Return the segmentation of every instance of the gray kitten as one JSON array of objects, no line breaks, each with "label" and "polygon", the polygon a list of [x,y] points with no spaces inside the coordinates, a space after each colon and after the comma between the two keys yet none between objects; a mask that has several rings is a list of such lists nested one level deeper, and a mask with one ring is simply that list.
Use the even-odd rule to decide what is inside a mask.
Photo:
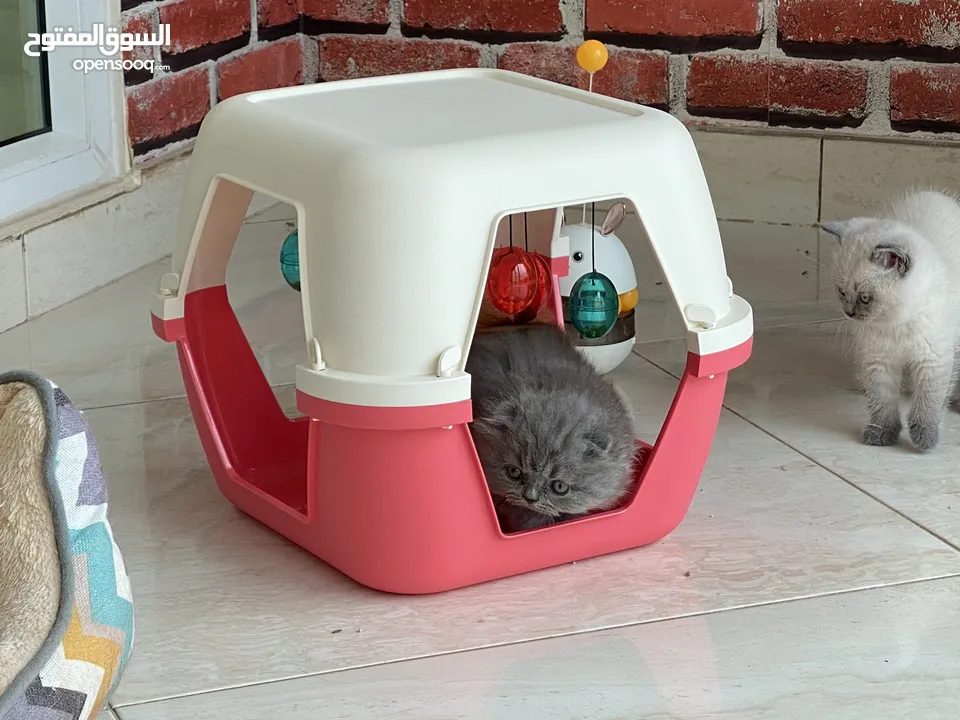
[{"label": "gray kitten", "polygon": [[537,325],[519,330],[477,334],[465,368],[471,376],[474,420],[470,427],[479,457],[504,531],[530,530],[617,506],[632,487],[635,446],[631,408],[610,381],[600,375],[555,326]]}]

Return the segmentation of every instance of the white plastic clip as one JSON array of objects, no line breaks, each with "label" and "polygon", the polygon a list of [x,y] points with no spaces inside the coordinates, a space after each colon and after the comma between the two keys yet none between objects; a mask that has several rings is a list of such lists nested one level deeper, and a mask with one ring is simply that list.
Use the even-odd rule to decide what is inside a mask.
[{"label": "white plastic clip", "polygon": [[727,277],[728,287],[728,298],[732,298],[734,295],[734,289],[732,281],[729,277]]},{"label": "white plastic clip", "polygon": [[709,307],[701,305],[692,304],[685,307],[684,314],[688,322],[705,329],[715,328],[717,320],[715,312]]},{"label": "white plastic clip", "polygon": [[451,377],[459,365],[462,357],[462,352],[460,346],[451,346],[441,353],[437,365],[436,376],[442,378],[447,377]]},{"label": "white plastic clip", "polygon": [[179,289],[180,279],[178,273],[168,272],[161,277],[158,284],[158,291],[161,296],[166,297],[173,297],[177,295]]},{"label": "white plastic clip", "polygon": [[308,359],[311,369],[317,371],[321,371],[325,369],[325,364],[322,357],[319,341],[315,338],[312,338],[307,344]]}]

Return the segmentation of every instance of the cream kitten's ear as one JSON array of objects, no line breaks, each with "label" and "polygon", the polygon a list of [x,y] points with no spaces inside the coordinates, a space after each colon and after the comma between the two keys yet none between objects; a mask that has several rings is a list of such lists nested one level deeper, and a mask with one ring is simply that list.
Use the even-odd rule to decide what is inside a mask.
[{"label": "cream kitten's ear", "polygon": [[820,223],[819,227],[825,232],[835,237],[838,241],[842,242],[842,238],[848,230],[849,221],[834,221],[832,222]]},{"label": "cream kitten's ear", "polygon": [[887,269],[895,269],[902,278],[910,269],[911,265],[911,259],[907,250],[903,246],[884,244],[875,247],[871,256],[871,260],[876,263]]},{"label": "cream kitten's ear", "polygon": [[842,245],[842,239],[854,233],[864,230],[873,221],[865,217],[855,217],[844,221],[835,221],[820,223],[819,226],[823,231],[835,237]]}]

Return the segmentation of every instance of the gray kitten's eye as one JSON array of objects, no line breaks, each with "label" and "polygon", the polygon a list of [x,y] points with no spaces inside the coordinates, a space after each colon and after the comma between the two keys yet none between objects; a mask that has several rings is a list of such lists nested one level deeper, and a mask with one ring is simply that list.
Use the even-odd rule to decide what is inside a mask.
[{"label": "gray kitten's eye", "polygon": [[858,297],[860,302],[865,305],[870,303],[873,297],[868,293],[860,293]]},{"label": "gray kitten's eye", "polygon": [[845,297],[845,293],[843,289],[839,286],[838,285],[836,289],[840,297]]},{"label": "gray kitten's eye", "polygon": [[508,466],[506,470],[508,477],[514,480],[520,480],[524,477],[522,470],[515,466]]},{"label": "gray kitten's eye", "polygon": [[569,486],[565,483],[559,480],[554,480],[556,481],[551,482],[550,487],[551,491],[557,495],[561,496],[566,495],[569,491]]},{"label": "gray kitten's eye", "polygon": [[580,262],[584,259],[584,255],[582,251],[577,251],[573,253],[572,258],[575,262]]}]

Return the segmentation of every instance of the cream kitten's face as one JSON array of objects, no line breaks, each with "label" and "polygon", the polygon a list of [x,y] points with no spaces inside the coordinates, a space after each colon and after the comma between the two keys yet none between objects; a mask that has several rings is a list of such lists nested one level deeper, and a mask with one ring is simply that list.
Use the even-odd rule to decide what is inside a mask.
[{"label": "cream kitten's face", "polygon": [[847,317],[863,322],[898,322],[900,313],[905,306],[906,278],[913,262],[907,249],[909,241],[902,226],[892,221],[857,218],[843,223],[831,223],[823,226],[824,230],[838,238],[839,242],[833,258],[832,269],[839,301]]}]

